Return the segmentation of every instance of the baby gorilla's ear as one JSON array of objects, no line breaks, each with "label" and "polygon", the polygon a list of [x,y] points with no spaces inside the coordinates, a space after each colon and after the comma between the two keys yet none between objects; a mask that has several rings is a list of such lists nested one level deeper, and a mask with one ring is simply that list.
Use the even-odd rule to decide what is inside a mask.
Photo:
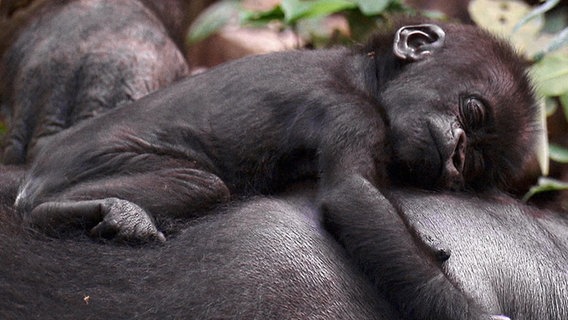
[{"label": "baby gorilla's ear", "polygon": [[396,32],[393,47],[393,51],[396,56],[404,60],[417,61],[424,59],[431,55],[433,51],[443,46],[445,38],[445,32],[439,26],[432,24],[423,24],[419,25],[415,25],[405,26],[401,28]]}]

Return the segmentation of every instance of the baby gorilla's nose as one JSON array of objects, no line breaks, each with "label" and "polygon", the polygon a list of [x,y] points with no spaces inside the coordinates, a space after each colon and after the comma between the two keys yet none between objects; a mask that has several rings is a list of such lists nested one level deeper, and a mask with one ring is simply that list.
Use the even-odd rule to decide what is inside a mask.
[{"label": "baby gorilla's nose", "polygon": [[463,174],[466,153],[467,139],[465,132],[460,128],[458,128],[453,131],[453,134],[455,143],[455,147],[453,153],[451,157],[452,163],[456,170],[461,174]]},{"label": "baby gorilla's nose", "polygon": [[451,150],[453,150],[445,161],[442,169],[442,173],[440,178],[439,185],[454,190],[462,189],[464,185],[463,173],[466,154],[467,138],[464,130],[460,128],[456,128],[451,132],[453,137],[450,142]]}]

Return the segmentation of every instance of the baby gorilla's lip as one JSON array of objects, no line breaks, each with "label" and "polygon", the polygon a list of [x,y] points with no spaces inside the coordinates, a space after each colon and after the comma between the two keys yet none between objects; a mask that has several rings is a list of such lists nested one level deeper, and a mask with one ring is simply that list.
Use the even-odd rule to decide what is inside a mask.
[{"label": "baby gorilla's lip", "polygon": [[[464,185],[464,179],[461,171],[456,166],[454,156],[444,157],[441,152],[440,148],[437,148],[438,159],[440,163],[437,167],[438,169],[438,174],[431,180],[436,182],[432,185],[436,188],[438,188],[455,191],[463,189]],[[447,161],[443,161],[444,158],[447,158]],[[463,165],[459,167],[463,169]]]},{"label": "baby gorilla's lip", "polygon": [[462,175],[460,171],[456,168],[454,163],[453,158],[449,158],[442,167],[442,171],[441,175],[437,181],[437,186],[446,189],[455,191],[463,189],[464,185],[464,180]]}]

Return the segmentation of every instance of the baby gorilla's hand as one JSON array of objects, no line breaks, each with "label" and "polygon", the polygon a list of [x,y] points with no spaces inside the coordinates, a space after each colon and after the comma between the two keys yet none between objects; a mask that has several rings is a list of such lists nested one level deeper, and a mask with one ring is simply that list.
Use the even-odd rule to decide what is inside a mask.
[{"label": "baby gorilla's hand", "polygon": [[165,241],[164,235],[158,231],[153,218],[141,207],[126,200],[115,198],[96,199],[98,200],[77,201],[47,202],[39,205],[28,215],[24,216],[24,220],[30,224],[39,228],[50,234],[57,234],[62,232],[66,227],[79,225],[84,226],[95,225],[90,231],[91,236],[130,242],[147,242],[155,240]]}]

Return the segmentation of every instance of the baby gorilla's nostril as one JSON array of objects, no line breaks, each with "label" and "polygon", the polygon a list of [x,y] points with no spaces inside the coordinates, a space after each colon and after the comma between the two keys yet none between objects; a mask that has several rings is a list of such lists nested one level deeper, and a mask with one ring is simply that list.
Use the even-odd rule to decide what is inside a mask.
[{"label": "baby gorilla's nostril", "polygon": [[465,132],[461,129],[458,128],[453,131],[454,141],[457,141],[452,155],[452,161],[455,168],[458,172],[463,174],[463,171],[465,162],[466,150],[467,140]]},{"label": "baby gorilla's nostril", "polygon": [[453,129],[451,139],[448,139],[447,150],[451,150],[446,159],[442,170],[442,174],[438,181],[438,185],[451,190],[458,190],[462,189],[465,183],[463,173],[465,165],[466,148],[467,144],[465,132],[461,129]]}]

